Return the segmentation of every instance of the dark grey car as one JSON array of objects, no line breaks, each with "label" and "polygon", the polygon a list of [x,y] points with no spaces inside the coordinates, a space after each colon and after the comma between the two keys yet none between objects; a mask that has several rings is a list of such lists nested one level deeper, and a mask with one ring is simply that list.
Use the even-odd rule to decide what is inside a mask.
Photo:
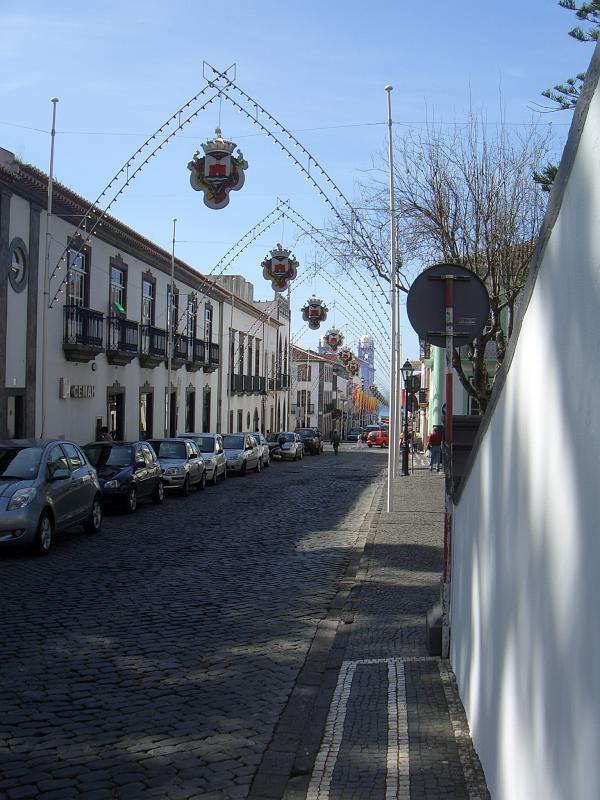
[{"label": "dark grey car", "polygon": [[29,544],[40,554],[46,554],[50,549],[56,531],[82,524],[88,532],[100,531],[102,518],[101,495],[97,474],[81,449],[74,443],[62,440],[28,440],[0,440],[0,545]]}]

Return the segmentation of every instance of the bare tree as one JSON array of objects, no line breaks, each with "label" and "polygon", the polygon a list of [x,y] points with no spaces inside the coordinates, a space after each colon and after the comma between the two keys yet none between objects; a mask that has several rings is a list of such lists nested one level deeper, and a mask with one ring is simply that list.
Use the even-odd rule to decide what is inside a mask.
[{"label": "bare tree", "polygon": [[[407,290],[409,268],[444,261],[463,264],[481,278],[489,291],[491,310],[489,326],[462,354],[455,350],[454,364],[462,384],[469,395],[477,399],[482,410],[486,409],[496,369],[488,371],[490,351],[494,351],[496,366],[500,365],[505,357],[507,340],[512,332],[516,304],[527,277],[529,264],[545,209],[546,198],[531,176],[548,158],[549,137],[533,126],[517,134],[510,133],[505,126],[488,126],[482,118],[473,115],[467,123],[444,130],[433,125],[418,133],[409,133],[394,143],[395,182],[399,244],[404,270],[400,279],[401,289]],[[388,235],[385,164],[364,188],[362,205],[370,210],[369,223],[382,253],[386,252],[384,238]]]}]

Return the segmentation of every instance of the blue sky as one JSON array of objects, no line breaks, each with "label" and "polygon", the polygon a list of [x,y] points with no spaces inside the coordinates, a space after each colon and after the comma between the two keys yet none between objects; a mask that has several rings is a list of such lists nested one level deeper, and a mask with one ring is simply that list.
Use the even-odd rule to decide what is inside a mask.
[{"label": "blue sky", "polygon": [[[586,68],[593,49],[566,36],[576,19],[553,0],[432,0],[428,3],[383,0],[374,7],[354,2],[231,2],[219,5],[181,0],[90,4],[60,0],[50,4],[38,0],[0,1],[0,145],[47,172],[52,96],[58,96],[55,177],[92,201],[137,147],[204,85],[203,61],[221,69],[236,64],[236,83],[286,126],[322,165],[353,204],[360,205],[357,186],[386,147],[386,84],[393,84],[393,115],[397,130],[421,127],[427,118],[450,123],[466,119],[469,107],[484,111],[489,122],[503,121],[516,128],[534,119],[551,126],[558,158],[568,131],[571,113],[535,114],[542,90]],[[214,104],[191,123],[140,175],[110,213],[170,251],[173,216],[177,218],[176,255],[202,271],[209,272],[229,248],[283,199],[318,228],[328,216],[327,207],[289,159],[229,104]],[[226,270],[243,274],[254,283],[256,299],[272,298],[270,286],[263,280],[259,263],[278,240],[291,247],[300,262],[298,287],[293,293],[293,330],[302,346],[313,346],[331,322],[346,331],[348,343],[354,347],[359,332],[346,313],[350,307],[366,333],[377,332],[389,314],[378,289],[367,283],[367,276],[337,292],[343,281],[325,267],[321,276],[307,278],[308,265],[322,260],[310,241],[298,240],[296,228],[280,221]],[[210,211],[190,187],[187,162],[220,121],[224,136],[237,142],[249,164],[245,185],[224,210]],[[331,307],[326,326],[316,333],[304,330],[299,309],[314,291]],[[404,357],[418,356],[418,341],[401,311]],[[380,360],[386,358],[383,332],[375,334]],[[387,380],[380,369],[377,382],[384,387]]]}]

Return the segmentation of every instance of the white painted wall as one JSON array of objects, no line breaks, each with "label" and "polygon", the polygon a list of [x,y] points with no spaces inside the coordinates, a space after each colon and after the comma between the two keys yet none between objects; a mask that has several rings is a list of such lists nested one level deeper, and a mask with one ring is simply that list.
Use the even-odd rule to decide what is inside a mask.
[{"label": "white painted wall", "polygon": [[600,286],[600,95],[596,88],[556,223],[548,241],[505,382],[455,510],[452,565],[451,658],[477,750],[494,800],[597,800],[600,796],[600,638],[598,634],[598,586],[600,582],[599,466],[600,454],[600,371],[598,367]]}]

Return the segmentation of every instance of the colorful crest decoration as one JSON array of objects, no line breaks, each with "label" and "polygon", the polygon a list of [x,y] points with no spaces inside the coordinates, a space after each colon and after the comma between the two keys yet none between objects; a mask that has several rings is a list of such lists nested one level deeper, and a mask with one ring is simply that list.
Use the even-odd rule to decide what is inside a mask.
[{"label": "colorful crest decoration", "polygon": [[333,327],[327,332],[323,338],[323,343],[330,351],[335,353],[342,345],[344,341],[344,337],[340,331],[335,327]]},{"label": "colorful crest decoration", "polygon": [[353,359],[346,366],[347,371],[353,376],[357,375],[359,371],[360,366],[357,360]]},{"label": "colorful crest decoration", "polygon": [[355,359],[353,352],[347,347],[343,347],[338,353],[338,359],[346,368],[348,364]]},{"label": "colorful crest decoration", "polygon": [[327,317],[328,308],[322,301],[313,294],[302,309],[302,319],[308,323],[309,328],[315,330],[319,328],[321,323],[325,321]]},{"label": "colorful crest decoration", "polygon": [[296,278],[298,263],[290,251],[284,248],[279,242],[276,247],[266,256],[261,265],[263,268],[263,277],[271,282],[274,291],[281,292],[286,290],[290,282]]},{"label": "colorful crest decoration", "polygon": [[216,128],[215,137],[202,144],[203,156],[197,150],[187,167],[191,171],[190,182],[193,189],[204,193],[204,204],[213,209],[221,209],[229,204],[229,192],[241,189],[244,183],[245,177],[244,171],[248,166],[241,151],[237,149],[237,156],[231,155],[237,144],[223,139],[220,128]]}]

